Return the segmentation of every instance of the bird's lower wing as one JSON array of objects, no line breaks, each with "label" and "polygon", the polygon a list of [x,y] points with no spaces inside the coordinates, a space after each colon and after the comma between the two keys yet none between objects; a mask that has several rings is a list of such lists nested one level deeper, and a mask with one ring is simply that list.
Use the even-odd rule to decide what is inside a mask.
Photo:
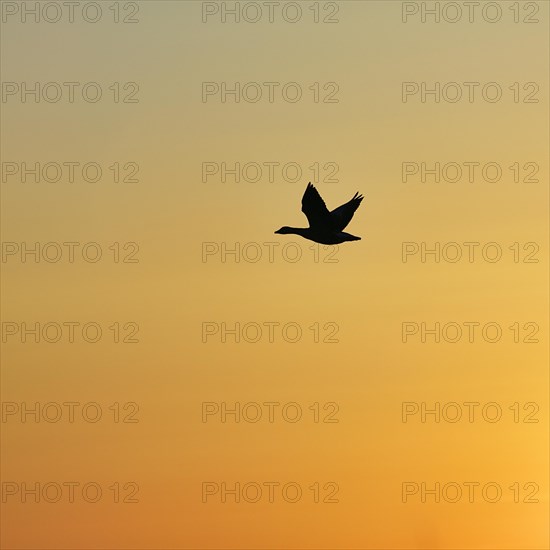
[{"label": "bird's lower wing", "polygon": [[350,201],[340,206],[331,212],[330,213],[334,227],[336,231],[342,231],[349,223],[364,197],[356,193]]}]

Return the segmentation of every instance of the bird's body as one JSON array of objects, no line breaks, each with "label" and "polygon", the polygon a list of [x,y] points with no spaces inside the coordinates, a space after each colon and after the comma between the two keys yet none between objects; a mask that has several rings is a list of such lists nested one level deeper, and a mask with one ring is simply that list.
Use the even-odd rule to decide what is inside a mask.
[{"label": "bird's body", "polygon": [[331,245],[340,244],[347,241],[360,240],[360,237],[354,236],[348,233],[342,232],[327,232],[310,228],[300,228],[286,227],[286,226],[274,232],[278,234],[296,234],[318,243],[326,245]]},{"label": "bird's body", "polygon": [[274,233],[283,234],[296,234],[318,243],[328,245],[334,245],[349,241],[360,240],[361,238],[342,231],[348,225],[361,202],[363,197],[356,193],[352,199],[334,210],[329,212],[323,200],[314,186],[309,183],[303,196],[302,201],[302,211],[306,216],[309,222],[309,228],[296,228],[284,226]]}]

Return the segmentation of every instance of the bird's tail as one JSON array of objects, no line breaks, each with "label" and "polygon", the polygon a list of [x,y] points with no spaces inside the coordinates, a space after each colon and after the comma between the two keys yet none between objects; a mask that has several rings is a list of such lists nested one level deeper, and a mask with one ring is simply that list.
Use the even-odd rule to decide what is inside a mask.
[{"label": "bird's tail", "polygon": [[346,233],[342,233],[343,236],[345,236],[345,240],[348,241],[352,241],[361,240],[361,237],[356,236]]}]

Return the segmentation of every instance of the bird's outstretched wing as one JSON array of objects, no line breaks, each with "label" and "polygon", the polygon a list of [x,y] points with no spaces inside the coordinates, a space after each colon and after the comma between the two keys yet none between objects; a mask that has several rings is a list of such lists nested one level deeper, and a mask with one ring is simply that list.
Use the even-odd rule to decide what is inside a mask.
[{"label": "bird's outstretched wing", "polygon": [[350,201],[340,206],[331,212],[330,214],[335,231],[342,231],[349,223],[364,197],[357,192]]},{"label": "bird's outstretched wing", "polygon": [[309,182],[302,199],[302,211],[306,216],[309,222],[310,228],[318,227],[330,230],[333,223],[332,218],[323,200],[314,186]]}]

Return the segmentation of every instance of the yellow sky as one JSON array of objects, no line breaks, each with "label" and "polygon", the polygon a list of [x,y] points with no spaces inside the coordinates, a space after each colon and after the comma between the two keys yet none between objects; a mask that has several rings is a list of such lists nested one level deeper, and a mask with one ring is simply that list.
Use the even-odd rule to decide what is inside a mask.
[{"label": "yellow sky", "polygon": [[[2,181],[3,301],[2,440],[3,509],[1,542],[5,548],[518,548],[548,548],[548,3],[498,1],[502,19],[488,23],[500,11],[476,12],[473,22],[422,21],[418,12],[402,22],[402,10],[422,4],[388,1],[299,2],[303,17],[290,24],[295,8],[285,1],[274,7],[274,21],[222,23],[220,10],[202,22],[203,10],[223,9],[220,2],[166,1],[102,2],[99,21],[87,23],[77,7],[71,24],[65,11],[57,23],[33,22],[9,1],[1,39],[2,81],[10,83],[2,104]],[[305,226],[299,202],[308,181],[313,181],[331,210],[359,192],[366,196],[347,230],[363,239],[329,250],[294,236],[273,234],[281,225]],[[403,163],[433,169],[436,164],[479,165],[473,181],[402,179]],[[21,502],[22,486],[79,482],[76,502]],[[202,421],[203,403],[265,411],[274,402],[275,419],[250,422],[214,414]],[[474,101],[421,100],[421,86],[467,91],[476,82]],[[260,502],[221,502],[222,489],[237,484],[264,488]],[[465,334],[458,342],[422,340],[421,327],[431,328],[460,325]],[[459,422],[421,418],[420,409],[458,403],[464,414]],[[239,87],[263,93],[257,103],[215,93],[203,97],[203,82],[213,83],[208,90]],[[263,169],[257,181],[247,172],[221,180],[222,162],[228,170],[254,163]],[[464,255],[455,263],[419,252],[445,246]],[[83,484],[97,483],[104,493],[96,504],[78,498]],[[290,482],[303,490],[300,502],[290,503],[277,491]],[[58,103],[43,99],[44,84],[54,82],[64,92]],[[61,260],[49,263],[42,254],[46,243],[60,243]],[[102,99],[92,104],[81,95],[86,82],[102,89]],[[57,423],[42,417],[46,403],[59,403],[63,414]],[[102,409],[101,420],[90,423],[80,412],[86,402]],[[102,328],[101,339],[88,343],[81,328],[89,322]],[[89,162],[101,168],[98,182],[85,181],[81,167]],[[497,84],[503,98],[493,104],[482,96],[487,83]],[[292,423],[281,413],[286,403],[298,404],[302,419]],[[486,181],[481,170],[490,162],[503,172],[499,181]],[[22,166],[39,166],[39,181],[21,181]],[[481,411],[490,402],[503,414],[498,422],[487,421]],[[481,491],[487,483],[497,484],[503,494],[497,503]],[[137,503],[113,503],[116,490],[125,498],[133,489],[138,484]],[[63,328],[59,342],[48,343],[47,322]],[[47,162],[63,167],[60,181],[48,181]],[[489,322],[503,331],[494,344],[482,331]],[[89,243],[103,252],[95,263],[81,254]],[[418,86],[419,93],[402,100],[404,81]],[[285,101],[282,89],[302,91],[300,102]],[[496,263],[485,259],[488,243],[503,254]],[[39,403],[40,423],[20,412]],[[444,500],[458,484],[464,492],[458,503]],[[437,503],[428,496],[437,485],[449,487]],[[39,262],[21,252],[39,242]],[[403,423],[403,402],[420,410]],[[40,83],[38,101],[20,91]],[[78,403],[74,422],[68,421],[66,402]],[[479,403],[474,421],[467,421],[468,402]],[[402,342],[403,322],[419,331]],[[291,164],[303,173],[297,181],[282,168]],[[69,101],[66,82],[76,82],[74,103]],[[419,251],[402,260],[403,242]],[[480,484],[471,503],[465,483]],[[317,8],[321,18],[337,18],[337,23],[315,23]],[[76,243],[74,263],[68,260],[68,242]],[[69,183],[67,163],[75,163],[75,180]],[[113,23],[117,16],[138,19],[138,23]],[[39,336],[20,334],[39,323]],[[404,482],[412,493],[406,503],[401,500]],[[204,482],[215,493],[203,503]],[[479,327],[470,343],[465,327]],[[337,488],[337,502],[321,502]],[[277,488],[271,504],[265,483]],[[216,173],[202,181],[206,163]],[[75,323],[74,343],[64,323]],[[472,261],[467,260],[471,242],[477,243]]]}]

